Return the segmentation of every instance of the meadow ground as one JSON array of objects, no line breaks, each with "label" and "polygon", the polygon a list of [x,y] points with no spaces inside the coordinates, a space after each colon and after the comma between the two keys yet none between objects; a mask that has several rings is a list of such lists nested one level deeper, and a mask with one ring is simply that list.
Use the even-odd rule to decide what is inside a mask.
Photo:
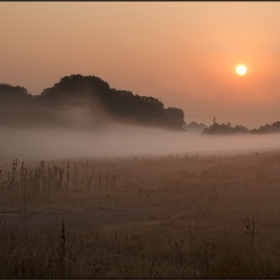
[{"label": "meadow ground", "polygon": [[265,277],[280,278],[280,225],[279,221],[280,195],[280,150],[255,151],[224,153],[201,154],[106,158],[75,159],[56,161],[26,162],[3,162],[0,167],[0,258],[0,277],[5,278],[186,278],[261,278]]}]

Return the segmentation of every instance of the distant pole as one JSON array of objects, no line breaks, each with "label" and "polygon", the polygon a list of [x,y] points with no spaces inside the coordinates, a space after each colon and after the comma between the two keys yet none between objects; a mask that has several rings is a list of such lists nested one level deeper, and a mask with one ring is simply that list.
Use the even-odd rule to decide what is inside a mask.
[{"label": "distant pole", "polygon": [[216,121],[216,117],[213,117],[213,123],[214,133],[216,133],[216,125],[215,127]]}]

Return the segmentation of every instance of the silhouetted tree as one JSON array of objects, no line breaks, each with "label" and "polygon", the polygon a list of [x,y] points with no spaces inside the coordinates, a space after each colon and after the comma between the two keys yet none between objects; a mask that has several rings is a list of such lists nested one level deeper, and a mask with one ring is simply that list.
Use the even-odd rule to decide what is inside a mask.
[{"label": "silhouetted tree", "polygon": [[88,76],[84,77],[79,74],[75,75],[67,76],[61,78],[60,82],[55,84],[54,86],[50,88],[44,89],[39,98],[39,103],[46,105],[53,105],[69,103],[75,103],[79,100],[86,100],[92,98],[96,100],[101,101],[105,104],[110,102],[109,101],[111,93],[109,85],[105,82],[99,78],[94,76]]},{"label": "silhouetted tree", "polygon": [[184,113],[182,109],[172,107],[168,107],[170,108],[165,109],[166,123],[168,127],[171,127],[175,129],[179,129],[181,130],[183,125],[185,124],[184,117]]},{"label": "silhouetted tree", "polygon": [[198,123],[197,123],[193,121],[189,123],[188,127],[191,128],[199,128],[199,127]]},{"label": "silhouetted tree", "polygon": [[18,102],[29,104],[33,103],[47,108],[54,108],[58,109],[62,106],[69,105],[85,105],[90,108],[92,112],[96,113],[101,106],[110,115],[120,120],[149,125],[183,130],[181,125],[185,124],[184,119],[184,112],[178,108],[164,108],[164,104],[155,98],[151,97],[135,95],[130,91],[111,89],[108,83],[97,77],[93,76],[83,76],[78,74],[63,77],[52,87],[44,89],[40,95],[34,96],[28,94],[26,89],[22,87],[15,87],[5,84],[0,85],[0,100],[3,105],[9,102]]},{"label": "silhouetted tree", "polygon": [[8,103],[18,103],[22,104],[26,103],[31,102],[32,98],[32,95],[28,93],[26,89],[24,87],[16,86],[10,86],[12,85],[2,83],[1,85],[0,83],[0,102],[2,105],[6,105]]},{"label": "silhouetted tree", "polygon": [[202,123],[198,124],[197,122],[193,121],[188,124],[190,125],[185,124],[183,125],[183,129],[187,132],[192,132],[199,133],[203,132],[204,129],[208,127],[206,125]]},{"label": "silhouetted tree", "polygon": [[222,125],[218,124],[215,119],[214,121],[213,119],[213,125],[209,126],[209,128],[204,128],[206,129],[202,132],[205,134],[230,134],[231,132],[231,127],[230,127],[227,125],[223,123]]},{"label": "silhouetted tree", "polygon": [[232,133],[247,133],[248,132],[248,128],[245,127],[241,125],[237,125],[232,129]]},{"label": "silhouetted tree", "polygon": [[271,126],[271,128],[275,128],[279,130],[280,128],[280,121],[276,121],[278,122],[274,122]]},{"label": "silhouetted tree", "polygon": [[149,125],[164,127],[180,128],[181,130],[184,123],[184,113],[181,109],[175,108],[170,108],[164,109],[164,104],[155,98],[151,97],[135,95],[130,91],[111,89],[108,83],[95,76],[88,76],[84,77],[78,74],[64,77],[51,88],[45,89],[40,96],[37,103],[52,106],[60,104],[77,103],[77,99],[84,100],[93,100],[93,102],[98,102],[113,116],[118,119]]}]

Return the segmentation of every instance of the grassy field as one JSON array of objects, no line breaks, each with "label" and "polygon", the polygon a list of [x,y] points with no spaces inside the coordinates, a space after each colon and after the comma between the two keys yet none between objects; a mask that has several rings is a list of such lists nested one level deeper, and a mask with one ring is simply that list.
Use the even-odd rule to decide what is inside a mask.
[{"label": "grassy field", "polygon": [[97,158],[54,161],[1,163],[0,174],[0,278],[165,278],[280,278],[280,242],[279,205],[280,195],[280,150],[273,151],[212,154],[175,155],[109,158]]}]

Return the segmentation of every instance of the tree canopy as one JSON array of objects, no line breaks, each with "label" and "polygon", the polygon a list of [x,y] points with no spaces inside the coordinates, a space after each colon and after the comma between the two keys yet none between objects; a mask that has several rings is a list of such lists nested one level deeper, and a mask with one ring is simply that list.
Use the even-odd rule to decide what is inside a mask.
[{"label": "tree canopy", "polygon": [[154,97],[140,96],[129,91],[110,88],[109,84],[98,77],[94,76],[84,76],[78,74],[63,77],[52,87],[44,89],[40,95],[34,96],[28,94],[26,89],[18,86],[16,87],[4,84],[0,84],[0,98],[4,103],[10,99],[17,103],[22,103],[26,102],[33,103],[39,106],[50,107],[55,107],[67,105],[86,105],[94,112],[97,107],[101,107],[111,116],[118,120],[152,126],[169,128],[179,130],[183,130],[182,125],[184,125],[184,113],[182,109],[172,107],[164,108],[164,104]]},{"label": "tree canopy", "polygon": [[1,85],[0,83],[0,103],[1,105],[5,105],[13,103],[24,103],[31,102],[32,100],[32,95],[28,93],[26,89],[24,87],[16,86],[10,86],[12,85],[2,83]]}]

